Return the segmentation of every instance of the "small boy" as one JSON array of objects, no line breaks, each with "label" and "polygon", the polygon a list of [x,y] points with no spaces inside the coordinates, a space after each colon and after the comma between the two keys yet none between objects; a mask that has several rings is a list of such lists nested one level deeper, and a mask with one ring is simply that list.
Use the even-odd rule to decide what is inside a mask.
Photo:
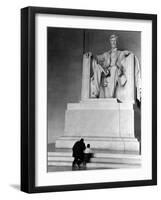
[{"label": "small boy", "polygon": [[87,144],[87,147],[84,151],[84,165],[86,165],[86,163],[90,162],[91,157],[93,157],[93,153],[91,149],[90,148],[90,144]]}]

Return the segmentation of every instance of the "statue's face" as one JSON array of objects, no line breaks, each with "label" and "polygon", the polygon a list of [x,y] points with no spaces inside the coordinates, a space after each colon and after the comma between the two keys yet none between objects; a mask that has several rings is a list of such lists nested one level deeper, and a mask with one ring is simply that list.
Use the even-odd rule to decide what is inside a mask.
[{"label": "statue's face", "polygon": [[116,48],[117,46],[117,39],[115,38],[111,38],[113,39],[110,39],[111,48]]}]

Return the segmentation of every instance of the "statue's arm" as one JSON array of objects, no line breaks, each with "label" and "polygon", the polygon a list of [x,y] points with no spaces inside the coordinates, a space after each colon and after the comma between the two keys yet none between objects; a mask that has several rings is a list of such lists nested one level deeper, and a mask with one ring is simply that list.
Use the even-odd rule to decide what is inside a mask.
[{"label": "statue's arm", "polygon": [[128,56],[132,54],[132,52],[127,50],[123,50],[125,51],[121,51],[119,57],[119,62],[116,64],[118,64],[117,68],[118,66],[118,75],[121,77],[124,73],[124,66],[122,65],[122,61],[128,57]]},{"label": "statue's arm", "polygon": [[100,71],[104,73],[105,76],[108,76],[109,72],[107,69],[107,66],[105,69],[103,62],[104,64],[105,58],[105,52],[104,54],[96,55],[92,54],[92,52],[88,52],[84,54],[87,56],[85,57],[90,58],[95,61],[98,65],[97,67],[98,67]]},{"label": "statue's arm", "polygon": [[92,57],[92,52],[87,52],[86,51],[85,56],[88,58]]},{"label": "statue's arm", "polygon": [[129,55],[134,54],[132,52],[128,50],[123,50],[125,51],[121,51],[120,56],[120,60],[122,60],[129,56]]},{"label": "statue's arm", "polygon": [[124,52],[124,56],[126,57],[130,55],[132,52],[127,50],[124,50],[126,51],[122,51]]},{"label": "statue's arm", "polygon": [[98,64],[99,63],[100,64],[105,61],[105,57],[104,54],[100,54],[102,55],[95,55],[95,58]]},{"label": "statue's arm", "polygon": [[91,58],[96,60],[98,64],[99,64],[105,61],[105,55],[104,54],[96,55],[92,54],[92,52],[88,52],[84,54],[88,57],[92,57]]}]

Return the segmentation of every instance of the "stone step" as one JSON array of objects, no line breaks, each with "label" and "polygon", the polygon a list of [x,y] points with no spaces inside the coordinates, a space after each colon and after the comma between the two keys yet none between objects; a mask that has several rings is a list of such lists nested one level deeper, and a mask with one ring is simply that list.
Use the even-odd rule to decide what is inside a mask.
[{"label": "stone step", "polygon": [[[95,158],[96,157],[92,158],[91,159],[91,163],[119,163],[123,164],[121,163],[132,164],[140,164],[140,159],[126,158],[120,158],[114,157],[116,158],[110,157],[112,158],[108,157],[99,157]],[[48,161],[65,161],[72,162],[73,160],[73,158],[72,157],[58,156],[54,157],[56,156],[49,156],[48,159]]]},{"label": "stone step", "polygon": [[[139,164],[135,164],[131,165],[127,164],[113,163],[87,163],[86,168],[89,169],[105,169],[109,168],[111,169],[130,168],[139,168],[140,166]],[[54,161],[50,161],[49,163],[48,161],[48,166],[72,166],[72,162],[66,162]]]},{"label": "stone step", "polygon": [[[102,149],[120,151],[134,151],[139,152],[139,143],[137,139],[133,137],[90,137],[82,136],[82,138],[84,138],[86,144],[88,144],[88,143],[93,147],[97,149]],[[63,136],[59,138],[56,141],[55,147],[58,148],[72,148],[74,143],[79,140],[80,140],[80,137],[70,137],[72,136],[66,137]],[[83,136],[83,133],[82,134]]]},{"label": "stone step", "polygon": [[[131,168],[140,167],[141,165],[141,155],[136,154],[131,152],[113,151],[103,150],[97,149],[93,149],[94,155],[93,159],[92,157],[90,163],[87,163],[87,168],[90,169],[96,169],[105,168],[103,169],[112,168]],[[48,166],[72,166],[73,157],[72,156],[72,150],[70,149],[54,149],[57,151],[53,152],[48,152]]]},{"label": "stone step", "polygon": [[135,139],[137,142],[137,139],[132,137],[121,137],[123,138],[119,137],[106,137],[100,136],[102,137],[98,136],[99,137],[93,136],[95,137],[90,136],[86,136],[82,134],[81,136],[62,136],[57,139],[65,141],[64,140],[70,141],[68,140],[72,140],[76,141],[81,139],[79,138],[83,138],[85,141],[86,143],[86,140],[98,141],[111,140],[111,141],[113,140],[118,141],[122,140],[123,141],[133,141]]},{"label": "stone step", "polygon": [[[97,152],[93,151],[94,153],[94,158],[112,158],[131,159],[141,160],[141,155],[130,154],[124,153],[110,153],[103,151],[105,152]],[[72,152],[70,151],[66,151],[68,152],[64,151],[64,152],[59,151],[57,152],[48,152],[48,157],[62,157],[60,156],[65,157],[72,157]]]}]

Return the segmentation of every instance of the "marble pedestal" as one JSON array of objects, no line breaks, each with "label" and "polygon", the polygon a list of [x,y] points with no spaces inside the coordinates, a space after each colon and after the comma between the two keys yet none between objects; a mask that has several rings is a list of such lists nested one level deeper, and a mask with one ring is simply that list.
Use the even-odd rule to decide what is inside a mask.
[{"label": "marble pedestal", "polygon": [[135,136],[135,127],[134,127],[136,115],[140,114],[139,113],[133,103],[118,103],[116,99],[90,99],[79,102],[81,103],[68,103],[65,118],[65,125],[64,136],[60,137],[56,142],[56,148],[72,148],[75,141],[81,139],[79,138],[84,138],[86,144],[90,143],[92,148],[105,149],[113,150],[130,151],[139,151],[139,143]]}]

